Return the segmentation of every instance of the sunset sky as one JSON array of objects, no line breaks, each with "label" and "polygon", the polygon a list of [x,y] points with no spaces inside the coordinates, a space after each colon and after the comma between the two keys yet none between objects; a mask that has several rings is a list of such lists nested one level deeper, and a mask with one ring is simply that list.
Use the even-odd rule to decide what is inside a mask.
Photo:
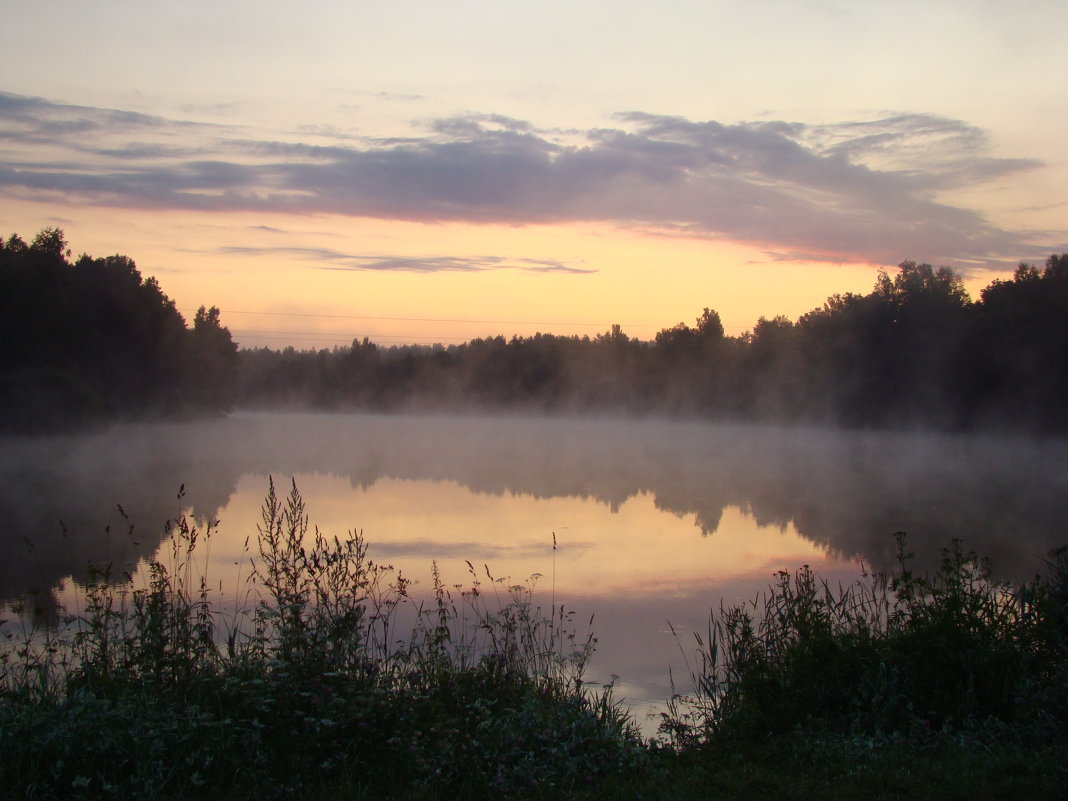
[{"label": "sunset sky", "polygon": [[75,254],[127,254],[173,298],[189,320],[198,305],[216,305],[242,346],[328,347],[367,336],[378,342],[454,343],[490,334],[597,334],[615,323],[642,340],[711,306],[721,314],[728,333],[739,334],[762,316],[800,316],[835,292],[871,290],[877,269],[909,259],[953,266],[966,275],[972,295],[1023,260],[1037,263],[1068,248],[1068,81],[1063,52],[1068,6],[1063,0],[845,0],[841,2],[557,0],[521,4],[500,0],[305,1],[186,0],[182,3],[39,0],[6,4],[0,35],[0,234],[30,237],[46,226],[62,227]]}]

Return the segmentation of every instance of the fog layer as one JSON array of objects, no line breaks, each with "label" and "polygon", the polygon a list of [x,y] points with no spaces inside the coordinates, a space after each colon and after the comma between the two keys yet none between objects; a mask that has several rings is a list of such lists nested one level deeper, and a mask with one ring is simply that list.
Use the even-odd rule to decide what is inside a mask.
[{"label": "fog layer", "polygon": [[164,523],[186,509],[205,521],[225,506],[243,475],[273,476],[285,484],[292,475],[314,473],[343,477],[355,487],[370,487],[384,478],[455,482],[477,493],[586,498],[616,509],[635,494],[649,493],[659,509],[694,518],[693,537],[714,536],[726,507],[741,508],[761,525],[792,526],[836,557],[861,557],[879,569],[892,566],[895,531],[906,531],[922,565],[933,565],[952,537],[991,559],[1002,575],[1024,579],[1040,567],[1041,556],[1065,541],[1063,502],[1068,484],[1068,444],[996,437],[845,432],[812,428],[672,422],[538,418],[287,414],[242,414],[211,422],[125,425],[93,434],[0,441],[0,511],[6,524],[0,531],[0,598],[13,598],[32,591],[47,592],[67,576],[84,577],[88,562],[123,562],[151,555],[164,536]]}]

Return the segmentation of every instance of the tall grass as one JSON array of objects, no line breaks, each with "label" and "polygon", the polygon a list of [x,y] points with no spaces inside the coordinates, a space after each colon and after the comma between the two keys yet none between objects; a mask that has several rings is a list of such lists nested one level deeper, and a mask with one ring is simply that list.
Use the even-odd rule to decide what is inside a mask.
[{"label": "tall grass", "polygon": [[724,607],[711,620],[706,636],[697,636],[697,660],[691,671],[694,693],[676,698],[662,729],[675,743],[684,746],[710,742],[759,742],[790,733],[893,738],[926,732],[974,731],[991,726],[1001,735],[1041,737],[1068,724],[1068,550],[1052,555],[1048,573],[1019,589],[993,579],[989,563],[964,549],[958,541],[945,551],[939,569],[929,576],[913,572],[904,534],[898,534],[898,570],[890,575],[874,574],[850,586],[831,588],[806,566],[795,572],[780,572],[767,593],[750,603]]},{"label": "tall grass", "polygon": [[236,610],[216,608],[205,576],[193,570],[194,556],[212,534],[182,516],[173,523],[169,564],[152,560],[141,588],[103,568],[93,571],[85,587],[83,609],[62,628],[23,631],[0,665],[0,793],[13,798],[268,798],[297,796],[319,786],[343,786],[380,796],[468,797],[494,790],[518,797],[569,793],[643,758],[635,728],[607,691],[592,693],[581,678],[593,647],[592,635],[579,636],[566,610],[538,608],[530,586],[505,586],[488,574],[454,596],[434,570],[433,599],[422,604],[412,599],[409,582],[390,566],[371,561],[361,533],[333,539],[312,528],[297,486],[281,499],[271,482],[263,505],[257,550],[245,600]]},{"label": "tall grass", "polygon": [[697,643],[692,693],[671,699],[659,740],[645,742],[607,687],[594,693],[582,677],[596,641],[561,607],[539,608],[532,585],[510,585],[471,565],[467,588],[446,585],[434,567],[431,597],[419,602],[401,572],[371,560],[361,532],[330,538],[312,526],[296,484],[281,498],[271,482],[265,498],[248,581],[236,607],[219,604],[196,560],[209,548],[213,530],[179,516],[171,525],[170,548],[148,563],[141,579],[103,566],[91,571],[79,607],[62,626],[35,625],[31,614],[0,624],[7,643],[0,651],[0,799],[65,799],[486,798],[741,798],[781,794],[785,785],[798,797],[877,799],[921,794],[976,799],[1024,793],[1033,798],[1060,797],[1068,770],[1068,550],[1052,555],[1045,575],[1019,588],[995,580],[987,563],[954,543],[933,575],[917,574],[901,535],[897,571],[834,589],[807,568],[779,573],[765,595],[751,603],[721,608]]}]

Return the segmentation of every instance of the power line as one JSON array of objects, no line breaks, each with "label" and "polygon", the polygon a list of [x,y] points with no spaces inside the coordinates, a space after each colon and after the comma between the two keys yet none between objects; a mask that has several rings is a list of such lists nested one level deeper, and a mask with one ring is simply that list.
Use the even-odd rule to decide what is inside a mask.
[{"label": "power line", "polygon": [[[239,315],[257,315],[283,317],[294,317],[367,320],[377,321],[426,322],[449,323],[515,325],[576,326],[604,327],[605,323],[597,322],[538,321],[522,320],[503,320],[452,318],[411,317],[368,315],[346,315],[334,314],[273,312],[221,309],[220,313]],[[658,323],[612,323],[631,328],[660,328]],[[196,311],[191,309],[179,309],[187,313]]]},{"label": "power line", "polygon": [[[287,331],[248,331],[236,329],[230,331],[235,338],[244,339],[248,338],[259,339],[295,339],[299,341],[332,341],[360,339],[359,335],[350,335],[342,333],[332,334],[327,332]],[[476,337],[446,337],[419,335],[392,334],[373,337],[375,342],[394,340],[398,341],[423,340],[437,342],[446,341],[464,342]]]},{"label": "power line", "polygon": [[[560,326],[576,326],[595,327],[607,330],[602,323],[582,322],[560,322],[514,321],[456,318],[407,317],[376,315],[351,315],[312,313],[271,312],[240,310],[220,310],[222,314],[324,319],[359,320],[393,322],[424,322],[474,324]],[[233,336],[241,340],[293,340],[299,342],[323,342],[336,343],[366,337],[368,332],[350,334],[341,332],[246,329],[232,329]],[[373,335],[374,341],[381,343],[409,343],[415,341],[423,341],[435,343],[465,343],[482,335],[456,336],[420,335],[400,333],[379,333]],[[636,328],[650,328],[659,330],[662,326],[649,323],[619,323],[620,327],[632,330]]]}]

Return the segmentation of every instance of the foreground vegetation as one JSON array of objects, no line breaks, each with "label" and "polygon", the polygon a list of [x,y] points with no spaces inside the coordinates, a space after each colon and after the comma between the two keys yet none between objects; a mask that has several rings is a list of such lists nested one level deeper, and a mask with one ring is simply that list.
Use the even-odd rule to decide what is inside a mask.
[{"label": "foreground vegetation", "polygon": [[722,610],[705,638],[697,638],[698,658],[691,677],[696,693],[673,707],[663,726],[684,763],[693,765],[719,797],[904,798],[1005,798],[1027,793],[1036,798],[1060,798],[1068,768],[1068,551],[1053,553],[1045,575],[1018,589],[992,580],[989,564],[954,544],[932,577],[912,572],[904,535],[899,535],[899,570],[890,577],[877,575],[851,586],[833,589],[804,568],[793,574],[783,572],[761,601]]},{"label": "foreground vegetation", "polygon": [[401,574],[370,561],[361,535],[330,539],[310,526],[298,491],[282,499],[269,487],[247,601],[236,611],[220,611],[192,565],[210,535],[183,518],[174,522],[170,555],[150,564],[142,587],[99,568],[85,588],[84,609],[64,627],[33,627],[29,611],[2,626],[8,643],[0,664],[0,798],[259,799],[686,798],[1000,798],[1027,792],[1033,798],[1060,797],[1068,771],[1068,555],[1053,554],[1046,574],[1023,588],[999,584],[982,561],[955,546],[932,577],[912,573],[902,537],[899,571],[843,588],[830,589],[807,569],[780,575],[760,602],[720,610],[697,645],[690,692],[672,699],[658,739],[646,742],[608,688],[589,687],[581,679],[595,640],[579,634],[566,610],[537,608],[530,587],[505,587],[488,575],[462,591],[436,583],[433,602],[417,607]]}]

